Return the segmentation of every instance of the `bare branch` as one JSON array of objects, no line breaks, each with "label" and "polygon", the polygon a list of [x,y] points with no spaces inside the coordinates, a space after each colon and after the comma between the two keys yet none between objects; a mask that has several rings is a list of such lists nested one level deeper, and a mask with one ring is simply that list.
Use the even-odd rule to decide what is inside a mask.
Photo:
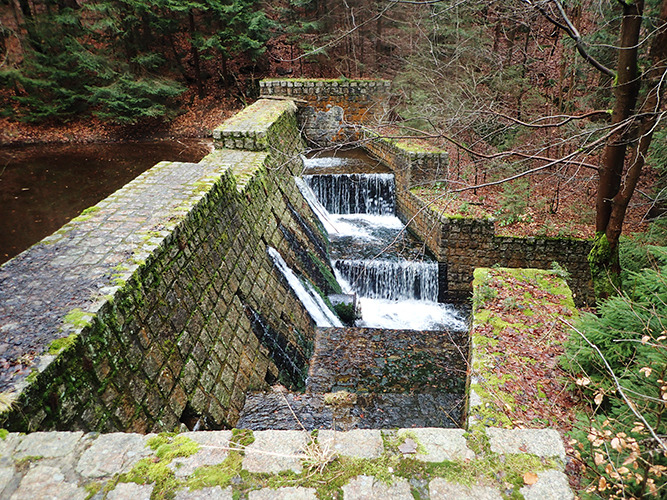
[{"label": "bare branch", "polygon": [[562,22],[555,18],[538,3],[534,3],[530,0],[522,0],[527,4],[536,9],[545,18],[557,27],[565,32],[575,43],[577,50],[584,59],[601,72],[615,79],[616,73],[605,66],[591,55],[587,50],[582,39],[578,31],[574,26],[565,12],[560,0],[550,0],[555,5],[564,21]]},{"label": "bare branch", "polygon": [[[597,110],[578,116],[562,115],[558,115],[541,117],[531,122],[525,122],[507,115],[501,113],[490,111],[488,113],[504,118],[524,127],[533,128],[555,128],[560,127],[572,121],[585,119],[599,115],[607,115],[610,113],[606,110]],[[537,122],[545,121],[558,118],[565,118],[561,121],[556,123],[541,124]]]},{"label": "bare branch", "polygon": [[598,353],[613,380],[617,390],[627,405],[635,416],[640,419],[655,440],[664,451],[667,452],[667,445],[646,420],[642,414],[637,411],[634,404],[627,397],[624,390],[608,362],[598,347],[587,339],[585,335],[566,320],[559,318],[559,320],[565,324],[582,337],[586,343]]}]

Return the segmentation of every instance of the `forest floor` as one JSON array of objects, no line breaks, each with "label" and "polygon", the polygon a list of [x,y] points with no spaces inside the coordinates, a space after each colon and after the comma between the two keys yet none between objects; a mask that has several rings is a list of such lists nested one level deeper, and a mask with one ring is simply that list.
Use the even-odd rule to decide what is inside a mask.
[{"label": "forest floor", "polygon": [[210,95],[202,99],[198,98],[192,90],[183,97],[185,101],[184,112],[168,123],[157,121],[153,123],[143,123],[139,126],[131,126],[111,125],[93,117],[61,123],[32,124],[20,122],[6,118],[0,118],[0,146],[41,143],[63,143],[118,142],[126,140],[191,138],[210,137],[212,130],[224,120],[240,110],[244,106],[235,97]]}]

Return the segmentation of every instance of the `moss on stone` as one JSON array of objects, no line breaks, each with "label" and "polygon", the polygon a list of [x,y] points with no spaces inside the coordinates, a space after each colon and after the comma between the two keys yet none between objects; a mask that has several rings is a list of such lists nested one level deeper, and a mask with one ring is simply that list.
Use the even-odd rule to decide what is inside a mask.
[{"label": "moss on stone", "polygon": [[90,219],[94,213],[102,209],[98,206],[93,206],[83,210],[77,217],[73,218],[70,222],[82,222]]},{"label": "moss on stone", "polygon": [[[56,339],[51,342],[47,350],[48,354],[57,355],[63,351],[74,345],[79,337],[79,333],[74,333],[66,337]],[[90,324],[89,320],[86,324]]]},{"label": "moss on stone", "polygon": [[194,471],[192,475],[188,478],[186,483],[187,487],[194,490],[209,487],[219,486],[225,488],[230,485],[232,480],[241,474],[242,466],[242,454],[231,450],[226,459],[221,464],[200,467]]},{"label": "moss on stone", "polygon": [[171,433],[162,433],[149,439],[147,444],[156,452],[156,456],[161,460],[165,460],[171,462],[174,458],[181,457],[187,457],[193,455],[199,451],[200,445],[187,437],[180,435],[175,435]]},{"label": "moss on stone", "polygon": [[620,274],[612,272],[614,265],[618,268],[619,260],[619,255],[618,248],[613,250],[604,232],[597,232],[595,236],[593,245],[588,256],[588,258],[595,295],[598,298],[605,298],[617,294],[621,287],[621,278]]},{"label": "moss on stone", "polygon": [[63,321],[67,325],[75,327],[73,328],[81,329],[86,327],[90,325],[92,321],[92,315],[78,308],[74,308],[65,317]]}]

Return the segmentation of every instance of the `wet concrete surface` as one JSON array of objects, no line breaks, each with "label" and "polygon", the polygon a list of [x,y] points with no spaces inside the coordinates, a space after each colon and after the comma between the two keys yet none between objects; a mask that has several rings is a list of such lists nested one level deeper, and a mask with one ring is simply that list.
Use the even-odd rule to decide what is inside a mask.
[{"label": "wet concrete surface", "polygon": [[464,401],[463,395],[445,393],[435,394],[361,394],[347,393],[344,397],[342,393],[318,394],[274,393],[248,393],[241,418],[235,427],[254,430],[317,430],[328,429],[342,431],[357,429],[388,429],[400,427],[429,427],[456,428],[461,426],[462,412]]},{"label": "wet concrete surface", "polygon": [[318,332],[307,385],[307,392],[322,393],[339,391],[383,393],[463,393],[465,389],[467,346],[467,332],[398,330],[359,328],[329,328]]}]

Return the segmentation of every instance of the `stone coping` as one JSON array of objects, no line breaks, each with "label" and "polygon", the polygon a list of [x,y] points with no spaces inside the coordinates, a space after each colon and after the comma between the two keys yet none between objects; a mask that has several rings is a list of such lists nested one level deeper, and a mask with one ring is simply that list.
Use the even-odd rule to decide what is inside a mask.
[{"label": "stone coping", "polygon": [[290,100],[260,99],[225,121],[218,127],[213,130],[213,137],[216,143],[226,148],[241,149],[253,151],[258,151],[267,149],[269,145],[269,135],[273,127],[285,116],[293,116],[296,112],[296,104]]},{"label": "stone coping", "polygon": [[29,434],[5,434],[0,441],[0,497],[15,500],[29,498],[86,499],[174,498],[181,499],[217,498],[326,498],[337,490],[345,499],[372,498],[412,499],[415,494],[420,498],[501,498],[520,494],[527,499],[573,499],[563,470],[563,447],[557,432],[546,430],[518,430],[488,429],[485,433],[471,434],[459,429],[416,428],[392,430],[354,430],[346,432],[321,431],[316,435],[302,431],[226,431],[149,435],[116,433],[44,432]]},{"label": "stone coping", "polygon": [[388,89],[391,85],[390,80],[374,79],[319,79],[315,78],[311,79],[284,79],[278,78],[270,79],[264,79],[259,82],[262,91],[272,87],[292,87],[296,88],[303,87],[307,88],[316,87],[383,87]]},{"label": "stone coping", "polygon": [[362,127],[361,132],[361,139],[364,144],[372,141],[379,142],[392,150],[396,154],[407,156],[411,161],[428,158],[439,159],[444,162],[448,161],[449,155],[448,151],[444,149],[436,148],[427,149],[421,146],[419,142],[408,139],[398,139],[384,136],[376,130],[366,127]]},{"label": "stone coping", "polygon": [[[491,433],[497,435],[501,431],[508,441],[515,425],[507,416],[505,410],[516,406],[515,397],[503,385],[505,380],[496,373],[495,366],[508,360],[508,354],[494,349],[498,336],[502,335],[505,329],[515,329],[528,328],[522,321],[528,322],[535,315],[554,318],[556,314],[570,318],[577,314],[571,291],[564,278],[555,271],[532,269],[518,269],[496,268],[492,269],[500,281],[504,277],[518,276],[520,279],[533,281],[537,290],[546,291],[548,286],[550,294],[543,298],[532,297],[525,289],[520,292],[528,295],[529,299],[515,294],[518,312],[522,306],[517,301],[523,300],[532,300],[528,313],[514,315],[516,323],[509,323],[506,319],[512,317],[512,310],[509,306],[505,314],[490,308],[485,308],[486,297],[492,297],[493,290],[488,287],[490,268],[478,268],[474,270],[473,293],[473,307],[470,346],[470,357],[467,428],[471,429],[477,426],[501,426],[508,430],[497,429]],[[513,449],[521,448],[522,444],[518,438],[514,438]],[[528,436],[537,429],[529,429],[521,432],[521,436]],[[542,343],[547,344],[555,341],[547,337],[542,339]],[[558,452],[564,459],[565,451],[559,447]],[[533,450],[524,446],[522,449]]]}]

